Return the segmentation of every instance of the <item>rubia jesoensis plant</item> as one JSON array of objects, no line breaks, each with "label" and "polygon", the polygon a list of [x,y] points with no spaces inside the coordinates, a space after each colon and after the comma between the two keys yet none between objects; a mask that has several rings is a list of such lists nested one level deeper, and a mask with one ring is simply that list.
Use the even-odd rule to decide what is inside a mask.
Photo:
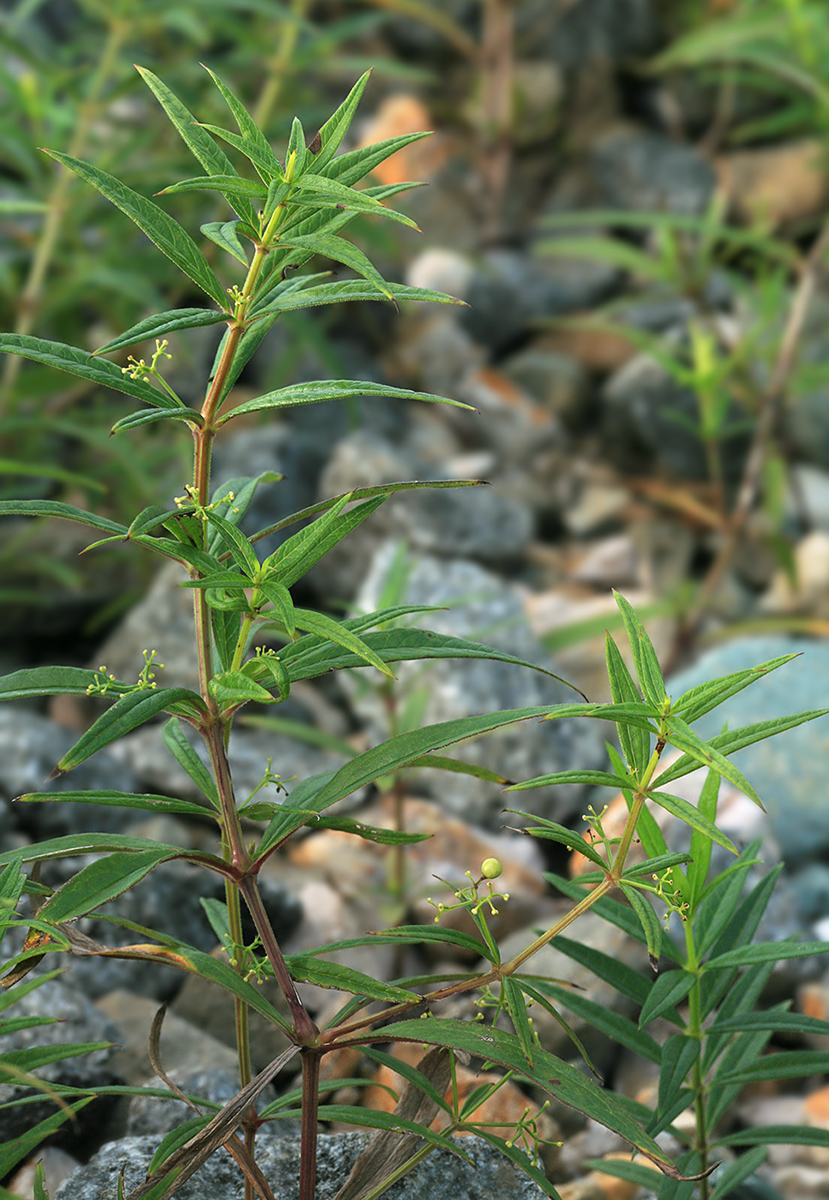
[{"label": "rubia jesoensis plant", "polygon": [[[671,704],[647,635],[627,603],[619,601],[636,664],[641,696],[612,641],[607,649],[614,704],[581,703],[496,712],[399,733],[334,770],[303,778],[283,800],[236,796],[227,751],[234,718],[248,703],[279,704],[294,684],[336,669],[367,666],[389,676],[392,663],[413,658],[487,657],[529,666],[488,646],[392,624],[397,617],[423,610],[402,604],[342,621],[295,606],[290,589],[316,561],[392,494],[420,484],[388,484],[333,498],[246,537],[239,524],[258,486],[276,481],[271,474],[210,483],[213,440],[237,417],[358,395],[424,400],[436,398],[371,382],[333,381],[302,383],[232,406],[231,387],[275,320],[294,309],[362,298],[448,302],[449,296],[386,283],[361,251],[337,236],[359,212],[407,222],[384,205],[402,186],[354,188],[378,164],[417,134],[337,154],[367,81],[365,75],[309,144],[297,119],[281,161],[233,92],[213,76],[237,123],[237,132],[200,125],[159,78],[145,70],[142,75],[205,173],[167,188],[168,193],[207,188],[223,194],[237,215],[203,227],[203,235],[226,252],[240,279],[226,290],[189,234],[161,208],[98,168],[54,151],[50,152],[124,211],[213,303],[153,315],[94,354],[20,334],[0,335],[0,349],[45,363],[139,399],[145,406],[116,423],[116,434],[161,420],[190,429],[194,448],[192,481],[173,507],[150,506],[127,526],[59,501],[3,500],[0,514],[60,516],[93,527],[103,543],[125,541],[186,567],[193,596],[200,689],[156,686],[150,654],[131,684],[104,670],[41,666],[0,678],[0,699],[12,700],[59,694],[90,695],[111,703],[57,764],[52,778],[66,775],[97,751],[164,713],[166,746],[200,791],[203,804],[158,795],[48,790],[21,799],[95,803],[216,820],[221,852],[193,851],[128,834],[78,833],[0,854],[16,879],[27,865],[74,855],[97,856],[51,894],[34,876],[22,886],[40,901],[32,937],[5,981],[15,983],[49,949],[172,964],[212,982],[233,996],[241,1091],[216,1114],[202,1112],[162,1143],[147,1180],[131,1189],[132,1198],[170,1196],[217,1148],[225,1146],[244,1172],[246,1197],[274,1198],[255,1157],[256,1133],[265,1119],[300,1116],[299,1198],[314,1198],[321,1059],[337,1047],[367,1047],[398,1040],[435,1047],[448,1080],[454,1054],[471,1054],[532,1082],[617,1132],[673,1178],[678,1170],[621,1101],[541,1046],[527,1016],[526,1003],[543,995],[527,966],[533,955],[614,888],[621,887],[652,938],[653,915],[638,886],[650,874],[687,860],[687,855],[658,855],[645,869],[626,861],[648,798],[678,813],[705,839],[724,840],[704,813],[654,788],[663,749],[670,741],[686,755],[671,777],[702,762],[757,797],[723,753],[807,719],[806,713],[702,742],[688,723],[781,661],[706,686]],[[419,840],[419,835],[371,828],[350,818],[322,814],[363,785],[429,758],[443,748],[523,719],[578,717],[616,720],[626,761],[612,773],[575,772],[576,783],[612,782],[632,795],[629,821],[599,884],[527,950],[505,963],[486,924],[487,904],[475,891],[494,870],[455,893],[475,922],[476,934],[406,925],[287,958],[261,897],[257,878],[265,862],[303,826],[332,827],[394,843]],[[226,900],[205,905],[227,957],[215,957],[124,920],[124,928],[142,940],[112,949],[79,933],[75,923],[171,860],[187,860],[223,877]],[[325,958],[329,951],[383,942],[400,945],[442,942],[480,953],[485,970],[431,981],[427,975],[386,982]],[[199,410],[186,406],[164,379],[165,339],[174,332],[208,324],[226,326]],[[430,1128],[433,1113],[446,1108],[434,1064],[399,1071],[428,1100],[413,1119],[405,1095],[396,1114],[378,1114],[356,1106],[327,1106],[332,1119],[412,1135],[465,1154],[447,1134]],[[253,1077],[247,1015],[252,1008],[284,1032],[290,1047]],[[440,1017],[439,1001],[477,989],[514,1027]],[[320,1030],[296,988],[297,980],[335,987],[354,997]],[[295,1056],[302,1066],[302,1089],[258,1113],[253,1105],[265,1088]],[[363,1163],[374,1194],[421,1155],[404,1149]],[[555,1196],[545,1176],[517,1142],[482,1123],[480,1133]],[[360,278],[333,281],[320,274],[296,275],[315,253],[344,264]],[[149,363],[132,358],[124,369],[102,357],[150,339],[159,343]],[[307,523],[260,562],[256,542],[300,520]],[[287,1018],[266,999],[255,983],[272,975],[284,995]],[[239,174],[219,144],[223,140],[253,164],[258,180]],[[468,1109],[449,1105],[449,1128],[468,1127]],[[185,724],[204,740],[209,768],[184,735]],[[166,1081],[158,1050],[160,1017],[152,1034],[151,1059]],[[254,921],[256,940],[244,943],[242,905]],[[263,626],[281,647],[274,651],[256,643]],[[262,781],[274,780],[269,762]]]}]

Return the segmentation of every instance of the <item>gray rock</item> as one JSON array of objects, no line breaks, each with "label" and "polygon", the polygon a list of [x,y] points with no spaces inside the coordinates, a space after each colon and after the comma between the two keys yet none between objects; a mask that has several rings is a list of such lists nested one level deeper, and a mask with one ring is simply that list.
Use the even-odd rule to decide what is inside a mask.
[{"label": "gray rock", "polygon": [[556,63],[568,70],[578,69],[599,61],[618,61],[629,56],[646,54],[655,48],[659,31],[656,10],[651,0],[529,0],[516,7],[516,50],[519,55],[543,58],[551,56]]},{"label": "gray rock", "polygon": [[155,669],[159,687],[184,687],[199,691],[199,678],[195,642],[193,603],[192,591],[182,586],[188,579],[188,574],[178,563],[169,562],[158,572],[145,596],[127,613],[96,652],[93,667],[105,666],[108,672],[125,681],[135,681],[144,665],[144,651],[156,651],[156,663],[164,669]]},{"label": "gray rock", "polygon": [[[829,689],[829,648],[822,643],[783,637],[742,638],[707,652],[697,664],[668,680],[668,694],[676,697],[689,688],[728,673],[747,668],[787,653],[801,654],[798,658],[763,678],[701,718],[693,727],[704,738],[720,733],[726,720],[731,729],[801,711],[825,708]],[[829,846],[829,812],[824,801],[825,788],[824,769],[827,726],[825,719],[805,723],[790,731],[737,752],[733,760],[759,792],[785,861],[793,867],[801,861],[819,857]]]},{"label": "gray rock", "polygon": [[[441,1149],[431,1154],[415,1169],[383,1194],[390,1200],[466,1200],[541,1200],[542,1190],[481,1139],[468,1137],[463,1140],[463,1149],[472,1159],[474,1166]],[[159,1139],[152,1137],[130,1137],[104,1146],[86,1166],[80,1168],[60,1187],[53,1200],[116,1200],[119,1175],[123,1167],[125,1194],[142,1182]],[[364,1135],[352,1133],[319,1137],[317,1159],[317,1200],[333,1200],[366,1141]],[[262,1135],[257,1140],[257,1160],[278,1200],[297,1200],[299,1139]],[[207,1195],[213,1200],[235,1200],[243,1195],[243,1177],[226,1151],[220,1150],[176,1192],[181,1200],[199,1200]]]},{"label": "gray rock", "polygon": [[[18,1052],[37,1047],[68,1046],[73,1043],[117,1043],[121,1037],[119,1029],[99,1012],[84,995],[61,978],[52,978],[17,998],[12,991],[13,1008],[7,1012],[10,1018],[42,1017],[51,1020],[52,1024],[38,1025],[4,1034],[0,1048],[3,1054]],[[36,1067],[32,1073],[49,1083],[84,1088],[93,1088],[120,1082],[110,1065],[114,1049],[104,1048]],[[0,1083],[0,1143],[4,1144],[56,1111],[54,1101],[50,1099],[23,1104],[19,1103],[24,1097],[36,1095],[32,1088],[13,1083]],[[85,1129],[101,1120],[100,1105],[93,1104],[77,1113],[81,1128]],[[77,1126],[72,1136],[77,1137]]]},{"label": "gray rock", "polygon": [[608,297],[618,282],[619,274],[615,268],[593,261],[561,256],[554,258],[528,258],[526,254],[505,250],[491,250],[483,256],[463,298],[471,307],[462,311],[459,319],[462,325],[480,345],[487,347],[494,356],[503,353],[528,331],[538,318],[558,316],[596,305]]},{"label": "gray rock", "polygon": [[608,206],[632,211],[673,213],[698,217],[705,212],[717,183],[713,168],[697,150],[654,133],[631,131],[611,135],[602,140],[592,151],[593,173],[603,201]]},{"label": "gray rock", "polygon": [[[9,801],[22,794],[45,790],[118,790],[129,792],[138,791],[136,779],[130,770],[107,749],[102,750],[67,775],[47,783],[47,777],[59,760],[78,738],[52,721],[25,708],[3,705],[0,712],[0,834],[9,827]],[[21,826],[43,838],[84,830],[110,831],[122,829],[132,821],[129,810],[73,803],[32,803],[18,805],[12,810]]]},{"label": "gray rock", "polygon": [[[501,580],[473,563],[424,557],[412,563],[402,602],[443,606],[445,610],[425,614],[419,623],[436,632],[483,641],[518,657],[549,668],[548,657],[527,627],[519,594]],[[505,709],[561,704],[572,701],[578,695],[548,676],[507,664],[482,660],[439,660],[429,663],[400,664],[397,673],[401,698],[411,698],[415,690],[422,693],[424,725]],[[599,766],[604,760],[601,732],[589,722],[563,721],[521,723],[447,753],[490,766],[515,781],[529,779],[541,774],[581,767]],[[508,806],[533,811],[555,812],[557,821],[571,815],[584,793],[580,787],[530,790],[515,796],[503,793],[498,786],[463,775],[426,770],[416,776],[419,783],[440,797],[441,803],[472,822],[496,829],[502,824],[501,810]],[[366,680],[354,679],[351,685],[356,712],[371,725],[378,739],[387,735],[384,699],[379,690],[366,687]],[[375,609],[396,547],[390,544],[379,550],[358,600],[359,609]]]},{"label": "gray rock", "polygon": [[[392,497],[364,523],[314,566],[308,577],[322,597],[352,600],[379,546],[389,538],[402,539],[414,553],[428,553],[447,558],[465,558],[504,568],[519,561],[533,534],[533,515],[527,506],[488,488],[415,490]],[[436,470],[433,465],[415,462],[386,440],[366,431],[357,431],[340,443],[322,477],[322,493],[331,494],[391,481],[448,477],[449,471]]]},{"label": "gray rock", "polygon": [[[699,419],[698,400],[693,391],[681,384],[650,356],[640,353],[613,374],[601,391],[601,433],[606,452],[613,463],[624,471],[636,474],[660,469],[686,479],[705,478],[708,472],[705,451],[695,427]],[[744,428],[720,442],[724,472],[728,478],[738,477],[745,457],[749,436]],[[729,419],[734,426],[743,417],[735,405]],[[681,331],[674,331],[671,338],[675,345],[682,335]]]},{"label": "gray rock", "polygon": [[559,418],[564,426],[572,429],[583,427],[591,415],[593,407],[588,400],[589,381],[588,372],[578,360],[567,355],[539,347],[528,347],[511,356],[501,365],[504,374],[541,406]]}]

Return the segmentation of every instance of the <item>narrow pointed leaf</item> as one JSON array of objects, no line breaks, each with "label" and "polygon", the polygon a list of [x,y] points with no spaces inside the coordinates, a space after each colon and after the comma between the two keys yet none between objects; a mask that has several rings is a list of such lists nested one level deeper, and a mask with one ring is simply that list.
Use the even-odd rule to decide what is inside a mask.
[{"label": "narrow pointed leaf", "polygon": [[[380,301],[376,287],[362,280],[348,279],[280,293],[264,307],[257,310],[257,317],[272,313],[291,311],[331,304],[361,301]],[[387,287],[393,301],[412,301],[459,305],[463,302],[445,293],[388,282]]]},{"label": "narrow pointed leaf", "polygon": [[127,852],[115,853],[89,864],[59,888],[40,910],[39,918],[57,923],[70,921],[86,915],[105,903],[117,897],[144,878],[155,866],[180,854],[180,849],[157,845],[156,849],[140,852]]},{"label": "narrow pointed leaf", "polygon": [[365,254],[352,243],[326,233],[317,233],[307,236],[280,236],[280,244],[312,254],[317,254],[342,263],[364,278],[374,283],[379,293],[391,300],[393,298],[386,282]]},{"label": "narrow pointed leaf", "polygon": [[321,176],[313,175],[305,178],[291,191],[291,203],[306,204],[318,211],[326,206],[349,209],[362,213],[383,217],[394,220],[420,232],[416,222],[407,216],[387,207],[366,194],[344,186],[336,181]]},{"label": "narrow pointed leaf", "polygon": [[733,673],[715,680],[691,688],[673,703],[672,712],[680,714],[690,725],[711,710],[767,674],[793,660],[798,654],[787,654],[760,664],[755,667]]},{"label": "narrow pointed leaf", "polygon": [[117,351],[143,341],[164,338],[170,333],[178,330],[209,326],[229,320],[228,313],[213,309],[195,308],[183,308],[168,311],[150,316],[137,323],[124,333],[113,339],[95,351],[95,356]]},{"label": "narrow pointed leaf", "polygon": [[176,194],[183,192],[210,190],[218,191],[229,199],[239,196],[247,197],[253,200],[264,201],[268,190],[261,182],[245,179],[237,174],[217,176],[199,176],[179,181],[163,189],[158,195]]},{"label": "narrow pointed leaf", "polygon": [[271,409],[297,407],[302,405],[361,396],[382,396],[391,398],[443,403],[472,411],[471,406],[450,398],[378,384],[373,381],[357,381],[329,380],[297,384],[268,393],[243,403],[219,418],[218,425],[241,415]]},{"label": "narrow pointed leaf", "polygon": [[662,943],[662,928],[658,918],[651,905],[642,895],[638,889],[625,882],[621,882],[620,886],[640,922],[645,938],[651,965],[655,968],[660,955]]},{"label": "narrow pointed leaf", "polygon": [[91,726],[57,764],[56,773],[61,774],[70,771],[102,748],[142,725],[160,713],[183,708],[188,711],[200,714],[205,711],[203,699],[186,687],[154,690],[147,689],[122,696]]},{"label": "narrow pointed leaf", "polygon": [[115,434],[126,432],[133,429],[167,420],[177,420],[192,426],[202,426],[204,422],[200,412],[186,408],[164,409],[141,410],[118,420],[112,427],[111,433]]},{"label": "narrow pointed leaf", "polygon": [[319,172],[346,185],[351,186],[367,176],[381,163],[392,155],[419,140],[430,135],[427,130],[412,133],[397,135],[366,147],[361,147],[334,158]]},{"label": "narrow pointed leaf", "polygon": [[351,496],[346,495],[329,509],[324,515],[286,540],[265,562],[264,567],[275,574],[277,582],[284,588],[289,588],[307,573],[309,568],[380,507],[386,497],[382,495],[356,504],[348,511],[344,511]]},{"label": "narrow pointed leaf", "polygon": [[133,379],[120,368],[107,360],[95,358],[87,351],[65,344],[13,333],[0,333],[0,353],[11,353],[82,378],[96,385],[111,388],[133,396],[155,407],[172,409],[182,406],[164,392],[139,379]]},{"label": "narrow pointed leaf", "polygon": [[725,833],[702,813],[699,808],[683,798],[662,791],[648,790],[648,797],[660,806],[678,818],[705,837],[721,845],[732,853],[736,855],[737,851],[734,845]]},{"label": "narrow pointed leaf", "polygon": [[34,802],[73,802],[142,809],[148,812],[167,812],[201,817],[205,816],[205,807],[189,801],[160,795],[139,793],[126,793],[115,791],[63,791],[55,792],[46,791],[29,793],[16,797],[17,803]]},{"label": "narrow pointed leaf", "polygon": [[[605,868],[608,864],[593,844],[576,832],[551,821],[543,820],[541,824],[537,825],[528,824],[524,826],[524,831],[527,835],[549,839],[561,844],[569,850],[578,852],[601,868]],[[513,812],[531,822],[539,819],[535,815],[508,808],[507,812]]]},{"label": "narrow pointed leaf", "polygon": [[393,672],[363,639],[359,637],[341,623],[324,614],[295,607],[293,616],[297,628],[313,633],[348,650],[379,670],[389,678],[394,678]]},{"label": "narrow pointed leaf", "polygon": [[297,954],[288,956],[286,960],[292,977],[299,981],[312,983],[325,988],[331,988],[392,1003],[418,1002],[419,994],[400,987],[377,980],[341,963],[335,963],[312,955]]},{"label": "narrow pointed leaf", "polygon": [[634,719],[635,712],[642,709],[640,696],[619,650],[611,636],[606,633],[606,663],[611,696],[615,704],[632,711],[627,720],[621,715],[616,721],[617,731],[622,751],[627,766],[639,779],[645,771],[650,757],[650,740],[648,734]]},{"label": "narrow pointed leaf", "polygon": [[[570,1064],[535,1046],[533,1050],[532,1074],[534,1083],[567,1105],[614,1131],[649,1157],[669,1176],[677,1177],[677,1170],[659,1147],[632,1118],[623,1104],[610,1092],[599,1087]],[[515,1036],[499,1029],[479,1027],[473,1023],[450,1019],[431,1018],[398,1022],[386,1028],[393,1039],[451,1047],[463,1051],[526,1075],[527,1067],[520,1043]]]},{"label": "narrow pointed leaf", "polygon": [[[194,156],[210,175],[234,175],[234,167],[221,148],[197,122],[188,109],[158,77],[144,67],[136,66],[139,73],[154,94],[172,123]],[[252,223],[257,219],[253,205],[238,196],[236,210],[243,219]]]},{"label": "narrow pointed leaf", "polygon": [[687,724],[682,718],[671,714],[665,721],[671,743],[681,750],[697,760],[701,765],[711,768],[746,794],[758,807],[763,808],[762,802],[753,788],[734,764],[721,753],[709,742],[704,742]]},{"label": "narrow pointed leaf", "polygon": [[182,271],[224,310],[227,298],[223,288],[201,251],[182,227],[162,209],[112,176],[87,163],[57,151],[46,150],[49,155],[88,182],[125,213],[158,247]]},{"label": "narrow pointed leaf", "polygon": [[246,267],[248,266],[248,259],[243,246],[239,239],[237,232],[238,221],[214,221],[200,226],[200,230],[204,235]]},{"label": "narrow pointed leaf", "polygon": [[[816,719],[829,713],[829,709],[804,711],[790,716],[760,722],[716,735],[704,743],[723,755],[731,755],[742,749],[811,720]],[[686,752],[658,776],[656,781],[660,786],[673,781],[697,769],[700,764],[699,759]]]},{"label": "narrow pointed leaf", "polygon": [[117,536],[126,534],[127,527],[110,519],[63,502],[34,499],[0,500],[0,516],[15,515],[38,517],[52,517],[74,521]]},{"label": "narrow pointed leaf", "polygon": [[528,1065],[532,1070],[533,1052],[536,1042],[528,1016],[526,999],[519,980],[514,976],[508,976],[503,979],[502,983],[509,1013],[516,1035],[520,1043]]},{"label": "narrow pointed leaf", "polygon": [[652,704],[661,705],[667,696],[660,666],[652,644],[644,627],[629,603],[620,593],[614,591],[614,597],[619,608],[631,647],[638,680],[643,694]]},{"label": "narrow pointed leaf", "polygon": [[241,135],[241,139],[256,155],[259,162],[252,160],[257,168],[263,167],[262,176],[266,184],[282,174],[282,169],[265,136],[239,99],[215,72],[205,67],[230,109]]},{"label": "narrow pointed leaf", "polygon": [[654,982],[639,1015],[639,1024],[642,1028],[670,1009],[673,1009],[685,999],[695,982],[695,976],[689,972],[682,970],[663,971]]},{"label": "narrow pointed leaf", "polygon": [[[90,669],[60,666],[27,668],[0,678],[0,701],[24,699],[49,695],[86,695],[89,688],[99,682],[99,673]],[[120,687],[126,689],[128,685],[119,685],[116,681],[112,686],[116,695]]]},{"label": "narrow pointed leaf", "polygon": [[351,89],[347,97],[320,129],[318,135],[320,144],[313,156],[313,172],[320,173],[334,157],[348,131],[361,98],[371,74],[370,70],[364,73]]},{"label": "narrow pointed leaf", "polygon": [[305,823],[309,812],[319,812],[379,777],[393,772],[424,754],[519,721],[544,716],[549,711],[545,706],[503,712],[456,720],[399,735],[357,756],[334,773],[325,773],[304,787],[295,788],[282,806],[282,811],[267,827],[257,851],[259,857]]},{"label": "narrow pointed leaf", "polygon": [[219,800],[216,785],[209,770],[199,757],[184,734],[179,720],[173,716],[163,727],[162,736],[166,746],[174,758],[202,793],[215,807],[219,808]]},{"label": "narrow pointed leaf", "polygon": [[[260,566],[258,559],[253,551],[247,538],[238,528],[235,524],[227,520],[216,511],[208,510],[207,515],[208,522],[220,533],[223,542],[240,569],[252,579],[257,576]],[[213,552],[218,553],[220,548]]]}]

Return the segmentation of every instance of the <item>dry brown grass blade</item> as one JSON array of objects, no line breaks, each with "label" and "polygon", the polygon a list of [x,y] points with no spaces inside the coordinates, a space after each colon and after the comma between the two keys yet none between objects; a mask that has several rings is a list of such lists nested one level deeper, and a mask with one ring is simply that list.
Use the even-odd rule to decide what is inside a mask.
[{"label": "dry brown grass blade", "polygon": [[[333,1200],[360,1200],[376,1187],[378,1183],[392,1174],[410,1158],[422,1140],[417,1134],[392,1131],[379,1131],[355,1162],[347,1181]],[[395,1115],[428,1127],[439,1111],[438,1104],[413,1084],[409,1082],[394,1111]],[[420,1061],[417,1069],[428,1078],[440,1095],[445,1093],[450,1081],[450,1053],[441,1047],[433,1047]]]},{"label": "dry brown grass blade", "polygon": [[[299,1052],[299,1047],[291,1046],[274,1060],[227,1104],[206,1127],[166,1160],[163,1166],[164,1175],[174,1171],[179,1172],[160,1200],[169,1200],[183,1183],[221,1146],[226,1145],[260,1194],[268,1200],[275,1200],[266,1180],[241,1143],[233,1136],[245,1113],[291,1058]],[[159,1176],[155,1175],[131,1191],[126,1200],[140,1200],[159,1185]],[[236,1153],[237,1148],[244,1157],[247,1170]]]}]

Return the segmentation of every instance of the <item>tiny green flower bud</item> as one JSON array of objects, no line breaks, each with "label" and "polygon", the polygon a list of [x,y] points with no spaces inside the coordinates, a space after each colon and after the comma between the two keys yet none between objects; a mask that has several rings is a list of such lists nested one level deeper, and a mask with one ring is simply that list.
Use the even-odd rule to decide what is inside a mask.
[{"label": "tiny green flower bud", "polygon": [[494,879],[500,876],[503,870],[502,865],[498,859],[491,857],[484,860],[481,866],[481,873],[484,878],[489,879]]}]

